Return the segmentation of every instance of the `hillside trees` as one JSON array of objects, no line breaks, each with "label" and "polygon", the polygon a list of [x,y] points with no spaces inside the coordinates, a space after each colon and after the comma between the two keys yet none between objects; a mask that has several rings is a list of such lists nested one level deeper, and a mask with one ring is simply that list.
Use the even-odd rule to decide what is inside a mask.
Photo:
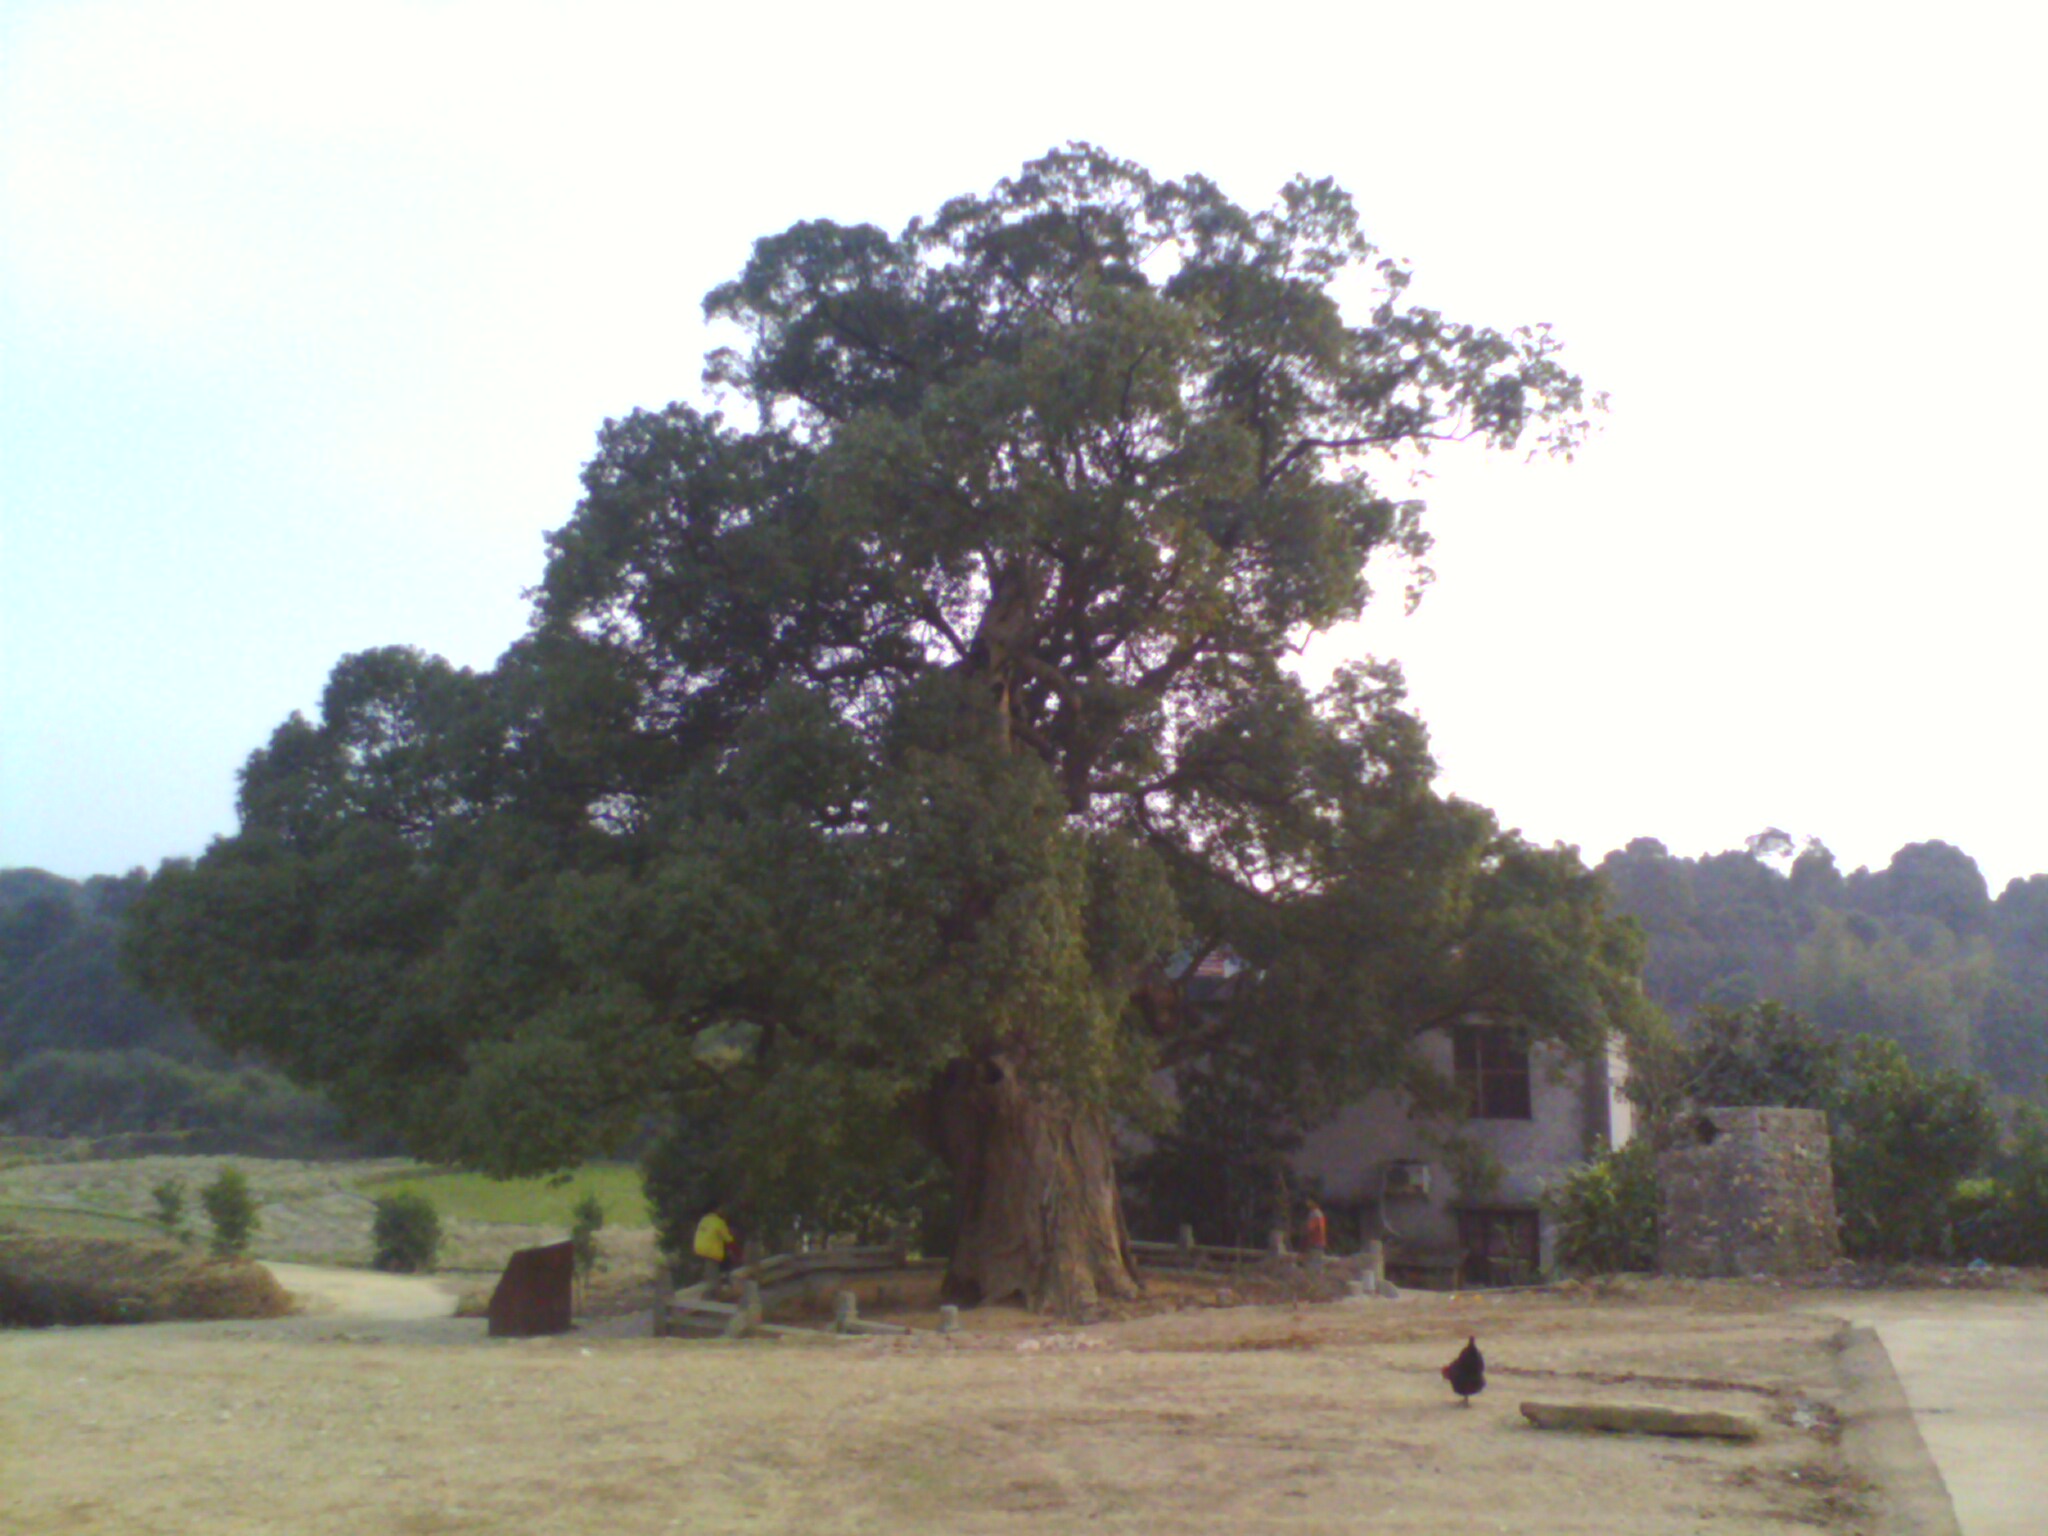
[{"label": "hillside trees", "polygon": [[1770,999],[1793,1006],[1834,1036],[1874,1034],[1898,1043],[1921,1066],[1984,1073],[2004,1092],[2025,1096],[2048,1087],[2048,877],[2011,881],[1995,903],[1975,862],[1954,846],[1936,840],[1903,846],[1885,868],[1842,875],[1828,849],[1810,841],[1782,874],[1767,861],[1787,850],[1760,837],[1749,850],[1678,859],[1654,839],[1638,839],[1600,864],[1619,909],[1640,921],[1650,944],[1644,980],[1653,998],[1682,1018]]},{"label": "hillside trees", "polygon": [[33,869],[0,870],[0,1067],[46,1050],[99,1051],[151,1049],[169,1055],[218,1061],[217,1054],[204,1046],[189,1020],[127,986],[117,964],[118,920],[146,886],[144,873],[74,882]]},{"label": "hillside trees", "polygon": [[68,1137],[177,1132],[205,1146],[277,1153],[325,1149],[340,1142],[340,1126],[330,1107],[254,1063],[230,1061],[179,1011],[144,996],[121,975],[118,957],[120,922],[149,884],[145,872],[74,882],[37,869],[0,870],[0,1128],[18,1135]]},{"label": "hillside trees", "polygon": [[[1568,452],[1583,434],[1587,398],[1544,329],[1497,333],[1410,304],[1405,269],[1375,256],[1343,191],[1305,178],[1254,214],[1199,177],[1173,183],[1079,145],[901,231],[810,221],[764,240],[706,310],[735,334],[706,372],[753,424],[679,403],[606,424],[575,515],[553,538],[530,633],[486,674],[392,647],[343,660],[314,720],[290,719],[242,773],[239,834],[157,878],[132,927],[135,971],[227,1042],[257,1047],[426,1153],[508,1173],[550,1169],[621,1141],[664,1103],[721,1105],[720,1141],[798,1162],[813,1143],[849,1159],[907,1126],[953,1170],[957,1225],[949,1292],[1073,1311],[1133,1285],[1112,1166],[1111,1115],[1141,1103],[1149,1074],[1231,1039],[1304,1118],[1368,1084],[1412,1081],[1417,1032],[1475,1015],[1584,1047],[1636,1005],[1635,949],[1573,853],[1528,847],[1477,807],[1436,794],[1425,739],[1392,668],[1361,662],[1312,692],[1287,665],[1304,640],[1362,611],[1380,553],[1425,579],[1422,506],[1381,486],[1395,459],[1452,440]],[[1246,964],[1230,998],[1194,1009],[1164,958],[1225,946]]]}]

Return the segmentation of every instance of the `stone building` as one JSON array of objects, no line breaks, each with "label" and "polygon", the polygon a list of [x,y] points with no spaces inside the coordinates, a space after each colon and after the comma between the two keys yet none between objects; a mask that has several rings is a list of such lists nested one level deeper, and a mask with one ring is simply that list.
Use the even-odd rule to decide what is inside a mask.
[{"label": "stone building", "polygon": [[1661,1201],[1658,1266],[1666,1273],[1697,1277],[1799,1272],[1823,1267],[1840,1255],[1827,1121],[1823,1111],[1801,1109],[1716,1107],[1695,1112],[1683,1143],[1657,1157]]}]

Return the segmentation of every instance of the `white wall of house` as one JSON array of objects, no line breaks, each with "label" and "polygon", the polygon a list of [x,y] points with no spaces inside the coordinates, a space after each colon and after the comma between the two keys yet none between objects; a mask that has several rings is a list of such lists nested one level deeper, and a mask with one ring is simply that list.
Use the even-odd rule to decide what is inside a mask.
[{"label": "white wall of house", "polygon": [[[1438,1145],[1452,1131],[1489,1151],[1503,1169],[1502,1182],[1471,1204],[1501,1207],[1533,1207],[1544,1188],[1582,1161],[1595,1139],[1624,1145],[1634,1128],[1622,1087],[1620,1047],[1590,1062],[1577,1061],[1555,1047],[1537,1046],[1531,1051],[1528,1119],[1431,1119],[1415,1116],[1404,1096],[1383,1091],[1349,1106],[1309,1134],[1291,1159],[1296,1172],[1338,1207],[1364,1206],[1368,1222],[1375,1209],[1396,1248],[1448,1251],[1459,1245],[1458,1207],[1466,1202]],[[1396,1164],[1427,1164],[1429,1193],[1381,1197]],[[1419,1044],[1430,1065],[1450,1077],[1453,1045],[1448,1034],[1432,1034]],[[1548,1223],[1542,1229],[1542,1263],[1552,1260]]]}]

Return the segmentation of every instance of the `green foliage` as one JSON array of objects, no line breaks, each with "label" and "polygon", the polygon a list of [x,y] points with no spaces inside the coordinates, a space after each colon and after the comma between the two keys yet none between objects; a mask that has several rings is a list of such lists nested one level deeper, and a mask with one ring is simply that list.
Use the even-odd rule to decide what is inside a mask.
[{"label": "green foliage", "polygon": [[570,1233],[576,1273],[582,1284],[586,1286],[603,1258],[599,1235],[605,1224],[605,1211],[602,1202],[595,1195],[587,1195],[576,1205]]},{"label": "green foliage", "polygon": [[1894,1042],[1867,1037],[1854,1041],[1843,1085],[1830,1107],[1838,1211],[1845,1250],[1853,1255],[1884,1258],[1949,1257],[1953,1250],[1949,1205],[1959,1182],[1987,1169],[1998,1148],[1999,1126],[1981,1080],[1944,1069],[1921,1073]]},{"label": "green foliage", "polygon": [[1656,1263],[1659,1201],[1655,1170],[1655,1148],[1647,1141],[1637,1141],[1618,1150],[1604,1149],[1543,1193],[1542,1204],[1556,1224],[1556,1263],[1572,1273],[1608,1273],[1651,1270]]},{"label": "green foliage", "polygon": [[2002,1245],[2002,1255],[2009,1261],[2048,1265],[2048,1113],[2032,1106],[2021,1106],[2014,1118],[2010,1145],[2001,1160],[1996,1174],[2008,1204],[2009,1235]]},{"label": "green foliage", "polygon": [[924,1253],[943,1252],[951,1244],[952,1183],[888,1101],[847,1092],[847,1081],[821,1073],[787,1074],[750,1088],[745,1071],[731,1067],[715,1084],[682,1103],[643,1156],[643,1173],[661,1250],[673,1264],[689,1265],[697,1220],[716,1203],[752,1246],[770,1248],[847,1233],[867,1242],[913,1236]]},{"label": "green foliage", "polygon": [[1636,1123],[1636,1139],[1662,1146],[1668,1144],[1687,1105],[1691,1062],[1687,1046],[1667,1015],[1655,1010],[1625,1041],[1626,1070],[1622,1088],[1631,1105]]},{"label": "green foliage", "polygon": [[402,1191],[375,1199],[372,1234],[373,1269],[403,1273],[421,1273],[434,1269],[442,1236],[439,1212],[428,1198],[413,1191]]},{"label": "green foliage", "polygon": [[1455,1194],[1462,1202],[1481,1203],[1492,1197],[1507,1176],[1506,1166],[1493,1150],[1475,1138],[1455,1130],[1439,1130],[1425,1135],[1437,1158],[1448,1171]]},{"label": "green foliage", "polygon": [[716,1128],[703,1116],[678,1111],[663,1132],[650,1141],[642,1156],[642,1177],[655,1228],[658,1248],[670,1265],[680,1272],[692,1265],[695,1226],[704,1213],[727,1199],[723,1191],[733,1172],[722,1151]]},{"label": "green foliage", "polygon": [[1126,1174],[1133,1230],[1156,1240],[1174,1240],[1182,1224],[1192,1228],[1198,1242],[1236,1247],[1263,1247],[1273,1225],[1292,1225],[1275,1192],[1287,1190],[1288,1156],[1302,1137],[1288,1128],[1285,1102],[1272,1091],[1266,1078],[1235,1054],[1216,1053],[1200,1071],[1181,1076],[1180,1101],[1172,1123],[1157,1134],[1148,1150],[1133,1161]]},{"label": "green foliage", "polygon": [[1999,1148],[1999,1127],[1983,1080],[1947,1069],[1921,1070],[1897,1042],[1868,1034],[1845,1042],[1825,1034],[1796,1012],[1772,1003],[1741,1010],[1708,1009],[1695,1019],[1683,1042],[1664,1041],[1637,1102],[1655,1115],[1646,1122],[1643,1146],[1662,1144],[1686,1105],[1776,1105],[1823,1109],[1829,1117],[1837,1211],[1845,1250],[1853,1256],[1891,1259],[1950,1257],[1960,1234],[1997,1230],[2004,1197],[1996,1187],[1960,1187],[1989,1173]]},{"label": "green foliage", "polygon": [[212,1231],[210,1250],[215,1258],[237,1258],[246,1254],[260,1221],[258,1206],[246,1177],[239,1169],[229,1165],[222,1167],[214,1179],[200,1190],[200,1201]]},{"label": "green foliage", "polygon": [[150,1191],[154,1209],[153,1218],[167,1236],[182,1238],[187,1235],[186,1220],[186,1186],[180,1178],[172,1177],[159,1182]]},{"label": "green foliage", "polygon": [[1957,1256],[2010,1264],[2048,1265],[2048,1115],[2032,1105],[2021,1106],[2013,1116],[2008,1142],[1993,1161],[1989,1175],[1964,1181],[1956,1188],[1951,1210]]},{"label": "green foliage", "polygon": [[1708,1007],[1692,1020],[1685,1042],[1684,1092],[1693,1103],[1704,1106],[1777,1106],[1823,1108],[1832,1103],[1842,1083],[1843,1049],[1838,1041],[1820,1032],[1796,1011],[1770,1001],[1742,1009]]},{"label": "green foliage", "polygon": [[1840,1036],[1872,1032],[1899,1044],[1921,1064],[1970,1070],[1978,1061],[1977,1029],[1997,974],[1995,958],[1984,939],[1965,943],[1937,924],[1917,924],[1912,936],[1873,927],[1867,917],[1826,911],[1817,915],[1811,935],[1798,951],[1794,995],[1820,1026]]},{"label": "green foliage", "polygon": [[[422,1154],[509,1175],[545,1172],[633,1143],[650,1113],[709,1118],[709,1162],[679,1156],[660,1188],[717,1182],[761,1225],[854,1223],[936,1207],[907,1127],[950,1067],[1008,1061],[1031,1092],[1098,1114],[1141,1111],[1153,1076],[1234,1042],[1295,1121],[1415,1071],[1414,1037],[1434,1019],[1493,1017],[1585,1050],[1639,1009],[1637,940],[1607,920],[1602,890],[1570,850],[1531,848],[1478,807],[1444,796],[1395,667],[1361,662],[1314,692],[1290,665],[1305,640],[1362,612],[1382,556],[1424,584],[1422,505],[1376,480],[1381,460],[1453,439],[1570,453],[1593,405],[1545,328],[1491,331],[1412,304],[1407,271],[1369,246],[1349,197],[1329,182],[1296,179],[1267,210],[1242,209],[1204,178],[1171,181],[1077,145],[897,232],[811,220],[765,239],[706,308],[736,335],[706,370],[745,418],[678,404],[605,423],[573,517],[554,534],[529,633],[486,673],[392,646],[338,662],[315,717],[287,719],[242,771],[239,834],[157,874],[127,928],[133,973],[232,1048],[254,1048]],[[1194,938],[1229,945],[1248,965],[1233,995],[1195,1008],[1160,962]]]}]

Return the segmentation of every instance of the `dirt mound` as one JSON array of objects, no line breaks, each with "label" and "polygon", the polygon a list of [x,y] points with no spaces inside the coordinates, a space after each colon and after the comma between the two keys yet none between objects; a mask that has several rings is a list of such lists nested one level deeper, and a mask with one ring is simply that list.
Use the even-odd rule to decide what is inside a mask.
[{"label": "dirt mound", "polygon": [[0,1231],[0,1327],[36,1327],[274,1317],[292,1311],[290,1296],[266,1268],[250,1260],[212,1261],[174,1244],[104,1238],[52,1236]]}]

